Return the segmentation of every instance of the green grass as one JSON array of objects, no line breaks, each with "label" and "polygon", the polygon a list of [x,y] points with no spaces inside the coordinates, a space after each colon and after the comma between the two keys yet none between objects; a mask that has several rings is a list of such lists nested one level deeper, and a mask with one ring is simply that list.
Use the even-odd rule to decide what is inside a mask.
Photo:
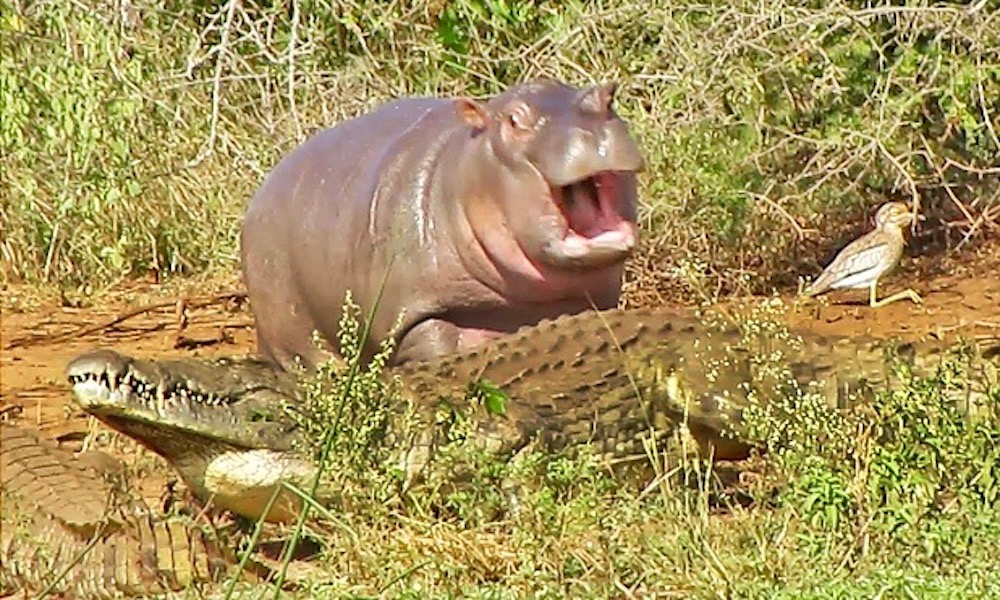
[{"label": "green grass", "polygon": [[959,241],[971,226],[942,229],[938,219],[974,219],[1000,201],[996,164],[1000,164],[1000,39],[996,4],[989,1],[970,13],[964,4],[809,3],[771,2],[526,2],[479,0],[393,2],[374,8],[359,2],[231,3],[137,2],[122,6],[95,2],[24,3],[0,2],[0,161],[3,278],[91,290],[109,282],[151,273],[164,277],[237,269],[239,220],[252,193],[278,159],[311,133],[400,95],[490,95],[522,79],[552,75],[579,85],[610,78],[623,82],[617,105],[646,151],[650,169],[641,177],[646,250],[631,263],[627,296],[639,300],[653,290],[684,293],[683,279],[668,266],[693,256],[711,267],[704,274],[725,294],[793,284],[797,274],[810,274],[887,199],[917,200],[928,216],[923,242]]}]

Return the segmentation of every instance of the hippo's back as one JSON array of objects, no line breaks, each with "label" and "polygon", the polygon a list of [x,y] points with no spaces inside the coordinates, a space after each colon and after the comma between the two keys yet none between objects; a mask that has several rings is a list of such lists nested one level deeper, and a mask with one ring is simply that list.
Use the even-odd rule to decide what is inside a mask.
[{"label": "hippo's back", "polygon": [[392,155],[407,152],[415,145],[407,138],[419,138],[461,123],[448,108],[449,101],[432,98],[399,100],[385,105],[372,113],[360,116],[319,131],[280,160],[255,194],[247,210],[243,236],[251,235],[249,242],[254,245],[253,221],[290,214],[289,222],[302,223],[298,214],[290,211],[297,208],[307,209],[310,203],[320,203],[323,207],[337,209],[353,202],[368,203],[365,195],[384,175],[384,164],[392,159]]},{"label": "hippo's back", "polygon": [[264,181],[248,207],[240,234],[243,275],[257,329],[258,350],[263,356],[287,368],[296,355],[313,358],[312,330],[319,330],[325,339],[336,339],[336,325],[346,290],[350,288],[363,307],[379,282],[376,247],[384,233],[377,231],[372,202],[376,196],[395,205],[379,208],[382,212],[408,211],[406,193],[379,193],[387,189],[406,189],[426,160],[424,156],[440,137],[461,126],[461,121],[448,99],[419,98],[394,101],[373,112],[320,131],[283,158]]}]

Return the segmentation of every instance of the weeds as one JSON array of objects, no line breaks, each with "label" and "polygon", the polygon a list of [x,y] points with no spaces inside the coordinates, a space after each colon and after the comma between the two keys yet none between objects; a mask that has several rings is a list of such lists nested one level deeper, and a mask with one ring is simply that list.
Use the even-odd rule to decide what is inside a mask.
[{"label": "weeds", "polygon": [[[992,407],[986,417],[973,417],[961,409],[954,393],[978,377],[960,348],[956,348],[929,374],[917,377],[897,358],[891,366],[899,376],[897,383],[868,400],[862,400],[847,414],[817,404],[808,392],[786,400],[791,404],[747,415],[758,432],[765,432],[775,477],[788,484],[778,495],[778,504],[797,515],[807,527],[798,534],[809,551],[826,556],[833,540],[841,547],[840,568],[855,570],[892,567],[921,569],[947,579],[986,555],[974,535],[994,536],[1000,529],[984,523],[996,518],[998,506],[996,476],[1000,462],[994,449],[1000,429],[996,411],[999,389],[995,381],[981,380],[987,387],[986,404]],[[789,420],[783,415],[800,413],[811,417]],[[829,443],[831,434],[842,443]]]},{"label": "weeds", "polygon": [[388,335],[377,352],[367,364],[362,362],[363,334],[361,327],[361,311],[349,291],[346,296],[338,328],[340,356],[326,361],[318,367],[316,373],[308,378],[302,396],[303,406],[288,407],[289,413],[297,423],[309,447],[302,449],[316,460],[321,460],[322,449],[326,445],[331,423],[338,423],[323,470],[339,473],[352,472],[374,464],[376,448],[387,446],[386,438],[393,415],[390,406],[399,400],[398,382],[384,373],[387,362],[395,348],[395,337]]},{"label": "weeds", "polygon": [[507,400],[504,392],[488,381],[471,382],[461,397],[426,398],[419,406],[401,390],[399,379],[385,369],[395,346],[393,336],[385,339],[373,359],[361,367],[363,340],[359,309],[348,292],[339,326],[340,358],[327,361],[305,379],[301,405],[285,407],[302,432],[306,447],[299,448],[321,464],[323,490],[336,490],[336,498],[322,498],[328,503],[334,499],[340,508],[349,508],[370,518],[386,518],[386,509],[397,505],[418,515],[449,513],[465,525],[481,525],[510,508],[510,495],[504,490],[523,477],[539,477],[568,484],[571,458],[533,453],[529,447],[512,459],[509,453],[499,452],[479,427],[482,413],[502,418]]}]

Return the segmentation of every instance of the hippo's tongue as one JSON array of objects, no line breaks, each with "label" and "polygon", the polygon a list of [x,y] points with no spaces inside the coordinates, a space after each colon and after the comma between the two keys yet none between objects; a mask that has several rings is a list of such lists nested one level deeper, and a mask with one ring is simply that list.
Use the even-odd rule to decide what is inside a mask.
[{"label": "hippo's tongue", "polygon": [[586,238],[597,238],[608,232],[618,231],[623,220],[617,211],[614,200],[612,173],[598,175],[570,185],[563,189],[562,200],[565,215],[571,232]]},{"label": "hippo's tongue", "polygon": [[547,252],[554,261],[576,264],[583,260],[589,265],[618,261],[634,247],[636,240],[634,226],[619,213],[616,173],[605,172],[557,190],[554,195],[566,221],[567,230],[563,239],[553,242],[548,248]]},{"label": "hippo's tongue", "polygon": [[597,200],[593,182],[589,179],[569,186],[563,192],[565,214],[569,227],[578,234],[587,237],[592,237],[601,232],[596,228],[601,212]]}]

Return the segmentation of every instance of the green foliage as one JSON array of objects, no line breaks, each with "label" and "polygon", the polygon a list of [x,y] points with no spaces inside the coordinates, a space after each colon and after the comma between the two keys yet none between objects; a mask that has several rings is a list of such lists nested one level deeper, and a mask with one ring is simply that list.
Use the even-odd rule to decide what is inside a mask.
[{"label": "green foliage", "polygon": [[487,380],[481,378],[481,380],[470,382],[467,391],[467,396],[482,404],[490,414],[502,416],[506,411],[506,405],[509,400],[509,398],[502,388]]},{"label": "green foliage", "polygon": [[[813,273],[845,233],[857,233],[864,214],[887,198],[918,198],[928,216],[959,216],[958,203],[975,213],[998,203],[996,165],[1000,163],[1000,41],[993,2],[968,12],[962,4],[900,6],[842,1],[831,3],[528,2],[519,0],[421,0],[383,4],[321,0],[279,3],[180,3],[163,0],[116,5],[88,2],[45,4],[4,0],[1,11],[0,110],[3,278],[91,286],[149,272],[165,276],[236,267],[238,225],[246,203],[276,160],[318,128],[361,113],[390,98],[407,95],[491,95],[526,77],[555,76],[579,85],[610,78],[622,81],[617,110],[630,121],[650,164],[642,180],[642,218],[656,265],[692,256],[712,266],[708,275],[723,293],[793,283],[795,274]],[[634,290],[678,288],[670,270],[645,268],[641,259],[630,270]],[[795,226],[817,230],[800,241]],[[847,218],[859,225],[837,227]]]},{"label": "green foliage", "polygon": [[377,506],[396,491],[401,475],[394,463],[399,459],[390,450],[398,441],[392,438],[394,427],[405,427],[408,407],[399,397],[398,380],[386,374],[386,366],[395,348],[395,337],[390,335],[381,344],[377,353],[366,364],[362,359],[364,339],[361,310],[349,291],[345,298],[341,318],[338,325],[340,356],[331,358],[318,365],[315,372],[304,378],[300,403],[284,407],[302,432],[305,446],[298,449],[315,459],[321,470],[321,490],[334,490],[342,503],[369,502]]},{"label": "green foliage", "polygon": [[0,77],[3,111],[0,142],[3,153],[4,274],[31,279],[97,284],[130,274],[198,271],[218,257],[232,252],[238,214],[216,201],[224,188],[176,171],[190,150],[198,134],[184,120],[200,107],[173,103],[169,94],[159,91],[171,75],[160,54],[164,49],[188,41],[169,30],[174,20],[163,17],[163,34],[148,27],[135,31],[108,7],[90,7],[69,3],[24,7],[5,3]]},{"label": "green foliage", "polygon": [[[445,62],[450,75],[461,77],[469,73],[476,56],[480,56],[494,48],[519,49],[547,33],[557,22],[560,10],[556,3],[497,0],[462,0],[447,3],[438,20],[435,30],[435,40],[446,52]],[[518,62],[509,59],[500,61],[495,67],[493,84],[476,84],[474,78],[470,93],[475,94],[489,94],[495,91],[495,83],[519,78],[522,67]]]},{"label": "green foliage", "polygon": [[[777,480],[789,482],[778,494],[778,504],[793,509],[810,527],[801,536],[816,553],[831,543],[827,531],[839,541],[854,546],[850,539],[861,535],[895,564],[916,565],[942,573],[960,573],[964,563],[983,551],[972,537],[983,526],[982,519],[998,514],[1000,455],[996,450],[1000,427],[1000,388],[997,381],[983,378],[967,349],[958,347],[944,357],[931,374],[916,377],[907,364],[896,357],[891,365],[898,378],[897,384],[869,399],[858,399],[855,408],[846,414],[819,404],[811,393],[791,394],[784,402],[762,407],[746,415],[751,429],[770,449]],[[963,403],[973,388],[985,410],[974,416]],[[862,548],[848,548],[847,556],[862,564],[876,560]],[[991,536],[998,532],[996,526],[987,526]]]}]

